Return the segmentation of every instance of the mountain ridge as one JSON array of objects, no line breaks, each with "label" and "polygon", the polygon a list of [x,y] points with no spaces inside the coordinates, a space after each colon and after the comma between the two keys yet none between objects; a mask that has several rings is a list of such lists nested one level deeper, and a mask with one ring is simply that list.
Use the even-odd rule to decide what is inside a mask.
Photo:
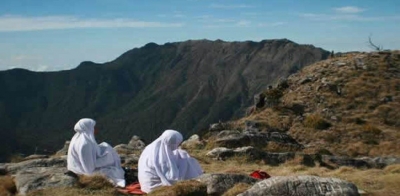
[{"label": "mountain ridge", "polygon": [[[60,148],[60,144],[71,138],[73,134],[72,127],[77,120],[84,117],[90,117],[97,120],[100,131],[98,138],[115,144],[127,140],[126,136],[143,135],[144,140],[151,140],[166,128],[178,129],[187,136],[219,120],[228,120],[235,116],[240,116],[252,100],[254,95],[281,77],[285,77],[295,70],[328,57],[328,52],[310,45],[300,45],[285,39],[281,40],[267,40],[259,42],[232,42],[201,40],[160,44],[150,43],[140,48],[135,48],[126,52],[114,60],[103,64],[85,61],[74,69],[54,72],[33,72],[19,69],[0,72],[0,86],[4,93],[0,97],[0,114],[5,117],[0,123],[0,133],[3,137],[4,153],[17,152],[31,153],[37,148],[50,151]],[[43,136],[52,139],[46,141]]]}]

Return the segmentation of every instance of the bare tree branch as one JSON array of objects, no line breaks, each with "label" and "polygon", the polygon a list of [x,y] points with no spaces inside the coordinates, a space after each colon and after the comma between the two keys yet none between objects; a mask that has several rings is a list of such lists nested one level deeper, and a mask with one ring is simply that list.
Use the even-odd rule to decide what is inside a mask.
[{"label": "bare tree branch", "polygon": [[369,47],[376,51],[382,51],[383,50],[382,46],[378,46],[373,43],[371,39],[371,36],[367,37],[369,38]]}]

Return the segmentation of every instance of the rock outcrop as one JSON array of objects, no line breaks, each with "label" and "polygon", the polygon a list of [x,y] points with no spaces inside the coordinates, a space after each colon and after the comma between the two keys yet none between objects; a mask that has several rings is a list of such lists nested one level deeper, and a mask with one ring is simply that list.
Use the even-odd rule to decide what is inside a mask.
[{"label": "rock outcrop", "polygon": [[29,160],[18,163],[8,163],[0,166],[0,173],[11,175],[13,175],[17,190],[19,194],[24,195],[31,191],[41,189],[53,188],[60,187],[70,187],[75,186],[77,182],[77,178],[73,176],[67,174],[67,165],[66,156],[55,158],[50,158]]},{"label": "rock outcrop", "polygon": [[353,183],[347,182],[343,180],[335,178],[323,178],[315,176],[276,176],[259,182],[249,189],[243,193],[242,193],[237,196],[317,196],[321,195],[338,196],[357,196],[359,195],[357,187]]},{"label": "rock outcrop", "polygon": [[259,180],[243,174],[223,174],[214,173],[210,174],[204,174],[196,179],[205,184],[207,185],[207,194],[214,195],[221,195],[226,191],[231,188],[236,184],[238,183],[242,183],[253,184]]}]

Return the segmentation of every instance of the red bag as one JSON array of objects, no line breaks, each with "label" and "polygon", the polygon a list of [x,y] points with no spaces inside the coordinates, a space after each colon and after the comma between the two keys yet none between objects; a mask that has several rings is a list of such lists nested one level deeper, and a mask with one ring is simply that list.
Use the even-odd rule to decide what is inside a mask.
[{"label": "red bag", "polygon": [[271,177],[268,173],[264,172],[265,171],[255,170],[257,171],[253,171],[250,175],[252,177],[258,179],[267,179]]}]

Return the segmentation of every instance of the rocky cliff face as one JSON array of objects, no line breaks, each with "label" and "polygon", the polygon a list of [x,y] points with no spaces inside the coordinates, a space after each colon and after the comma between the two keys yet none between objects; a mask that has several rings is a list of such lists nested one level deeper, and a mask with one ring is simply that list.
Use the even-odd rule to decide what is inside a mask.
[{"label": "rocky cliff face", "polygon": [[74,123],[81,118],[88,117],[96,119],[99,130],[98,141],[105,140],[113,144],[121,143],[133,134],[140,135],[146,140],[152,140],[165,129],[170,128],[179,130],[186,136],[207,126],[213,122],[230,119],[243,113],[245,107],[249,105],[254,95],[275,82],[278,78],[285,77],[302,67],[326,58],[329,52],[309,45],[300,45],[285,39],[280,40],[267,40],[259,42],[232,42],[200,40],[158,45],[153,43],[128,51],[112,62],[101,64],[82,62],[76,69],[65,71],[45,73],[38,73],[18,69],[0,72],[0,119],[0,159],[13,151],[31,153],[36,150],[40,153],[52,152],[61,147],[64,141],[72,137]]}]

